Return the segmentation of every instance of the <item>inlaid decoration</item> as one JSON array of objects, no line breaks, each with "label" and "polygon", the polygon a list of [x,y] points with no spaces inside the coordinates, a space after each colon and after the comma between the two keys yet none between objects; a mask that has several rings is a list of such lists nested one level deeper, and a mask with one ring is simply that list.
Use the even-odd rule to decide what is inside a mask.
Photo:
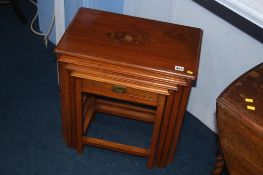
[{"label": "inlaid decoration", "polygon": [[107,33],[107,35],[111,41],[118,43],[125,43],[139,45],[147,45],[149,41],[149,39],[148,35],[141,33],[134,33],[122,31],[117,31],[115,32],[111,32]]}]

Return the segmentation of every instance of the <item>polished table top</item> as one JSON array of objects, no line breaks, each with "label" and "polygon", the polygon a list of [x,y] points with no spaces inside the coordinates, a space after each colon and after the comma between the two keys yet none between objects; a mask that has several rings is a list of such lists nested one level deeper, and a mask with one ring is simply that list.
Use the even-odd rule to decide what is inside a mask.
[{"label": "polished table top", "polygon": [[70,25],[57,47],[56,52],[60,54],[64,54],[82,58],[98,60],[115,64],[119,64],[147,69],[151,69],[160,72],[171,74],[190,79],[195,79],[197,75],[202,34],[202,30],[201,29],[163,22],[117,14],[84,8],[80,8],[78,14]]}]

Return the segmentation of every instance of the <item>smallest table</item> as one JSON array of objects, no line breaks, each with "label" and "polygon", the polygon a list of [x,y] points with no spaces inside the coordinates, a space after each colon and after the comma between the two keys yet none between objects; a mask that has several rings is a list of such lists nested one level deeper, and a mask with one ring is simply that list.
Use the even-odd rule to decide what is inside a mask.
[{"label": "smallest table", "polygon": [[[56,49],[58,55],[62,116],[62,123],[64,139],[68,146],[76,149],[79,153],[83,153],[83,146],[87,144],[93,146],[136,155],[148,158],[147,166],[151,168],[155,165],[163,167],[173,160],[192,82],[196,79],[198,68],[202,34],[200,29],[173,24],[95,10],[80,8],[74,19],[62,38]],[[142,148],[92,137],[88,137],[86,133],[96,111],[145,122],[152,123],[153,127],[151,142],[148,148]]]}]

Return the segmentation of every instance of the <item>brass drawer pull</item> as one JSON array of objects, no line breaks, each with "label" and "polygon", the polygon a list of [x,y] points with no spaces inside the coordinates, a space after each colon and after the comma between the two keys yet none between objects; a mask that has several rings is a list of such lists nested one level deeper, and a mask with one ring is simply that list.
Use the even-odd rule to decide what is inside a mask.
[{"label": "brass drawer pull", "polygon": [[126,93],[126,88],[122,86],[117,85],[113,85],[112,90],[113,92],[120,93]]}]

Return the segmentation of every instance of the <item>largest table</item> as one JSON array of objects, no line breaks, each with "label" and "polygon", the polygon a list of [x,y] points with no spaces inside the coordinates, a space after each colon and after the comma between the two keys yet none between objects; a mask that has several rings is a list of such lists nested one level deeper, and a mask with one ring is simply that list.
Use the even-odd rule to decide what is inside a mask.
[{"label": "largest table", "polygon": [[[83,144],[87,144],[146,157],[148,157],[148,168],[155,166],[164,167],[173,160],[183,121],[185,111],[192,84],[197,78],[202,35],[202,30],[197,28],[140,18],[83,8],[81,7],[56,48],[58,58],[61,101],[61,108],[63,135],[67,145],[81,153],[83,149]],[[84,136],[84,131],[89,127],[93,113],[97,111],[151,123],[154,125],[149,149],[136,147]],[[143,108],[149,105],[153,108]],[[121,103],[124,101],[129,103]]]}]

